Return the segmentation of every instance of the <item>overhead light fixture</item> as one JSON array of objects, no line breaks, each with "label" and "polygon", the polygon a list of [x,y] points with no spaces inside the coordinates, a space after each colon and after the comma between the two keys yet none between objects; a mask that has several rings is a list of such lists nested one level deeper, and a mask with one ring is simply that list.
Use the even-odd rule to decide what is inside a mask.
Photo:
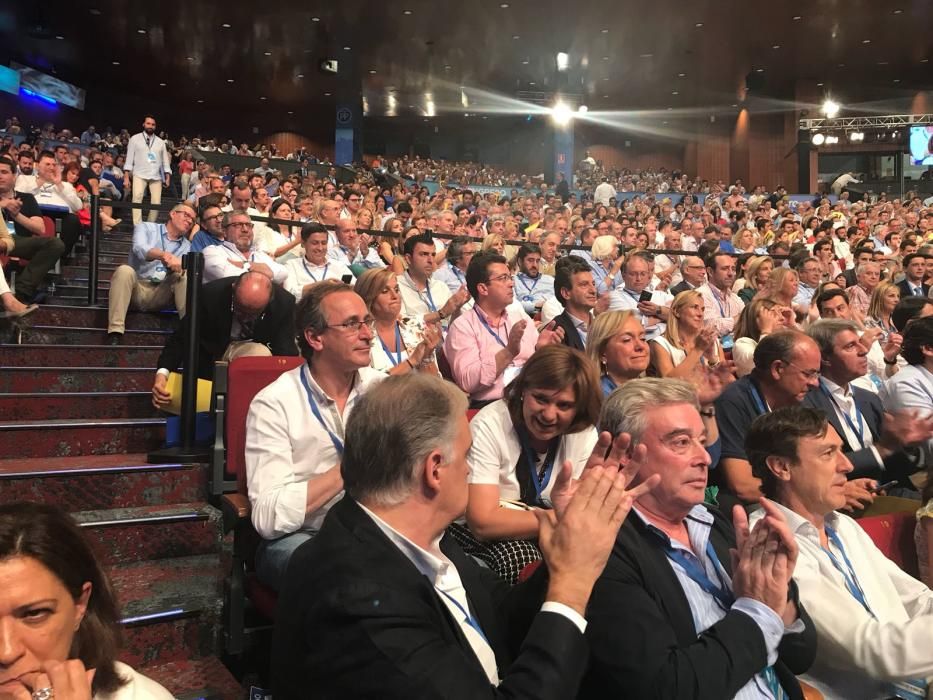
[{"label": "overhead light fixture", "polygon": [[234,79],[227,79],[227,82],[231,84],[234,83]]},{"label": "overhead light fixture", "polygon": [[609,29],[607,28],[605,28],[601,30],[601,33],[605,34],[609,33]]},{"label": "overhead light fixture", "polygon": [[705,25],[701,22],[697,22],[695,25],[696,28],[701,28]]},{"label": "overhead light fixture", "polygon": [[319,22],[320,20],[320,18],[318,17],[312,17],[311,20],[313,22]]},{"label": "overhead light fixture", "polygon": [[271,56],[272,54],[272,52],[271,51],[267,51],[263,53],[265,54],[263,55],[267,56]]},{"label": "overhead light fixture", "polygon": [[838,136],[832,135],[827,135],[825,138],[825,145],[833,145],[838,144],[839,140]]},{"label": "overhead light fixture", "polygon": [[795,21],[798,21],[802,19],[802,16],[800,15],[796,15],[791,18]]},{"label": "overhead light fixture", "polygon": [[551,117],[556,126],[561,127],[566,126],[573,120],[573,113],[568,105],[561,100],[558,100],[551,109]]},{"label": "overhead light fixture", "polygon": [[412,13],[412,11],[408,9],[404,10],[403,9],[403,14],[406,15],[411,15]]},{"label": "overhead light fixture", "polygon": [[556,56],[556,60],[557,66],[558,71],[563,72],[567,70],[569,66],[569,55],[565,52],[558,52]]},{"label": "overhead light fixture", "polygon": [[826,138],[824,134],[818,132],[811,135],[811,144],[818,146],[823,145]]},{"label": "overhead light fixture", "polygon": [[855,132],[849,132],[848,137],[851,142],[860,142],[864,141],[864,132],[853,131]]},{"label": "overhead light fixture", "polygon": [[871,43],[871,39],[863,39],[862,42],[862,44],[866,45]]},{"label": "overhead light fixture", "polygon": [[588,108],[586,104],[581,104],[578,108],[577,112],[581,114],[585,114],[588,112]]},{"label": "overhead light fixture", "polygon": [[147,30],[142,28],[138,28],[140,29],[137,29],[137,33],[143,35],[147,33]]},{"label": "overhead light fixture", "polygon": [[231,25],[228,23],[224,23],[220,26],[223,26],[221,27],[227,29],[231,28]]},{"label": "overhead light fixture", "polygon": [[840,110],[840,105],[831,99],[827,98],[823,103],[821,110],[825,117],[832,119],[836,117]]},{"label": "overhead light fixture", "polygon": [[160,87],[165,87],[166,85],[166,83],[162,82],[160,83],[159,84]]}]

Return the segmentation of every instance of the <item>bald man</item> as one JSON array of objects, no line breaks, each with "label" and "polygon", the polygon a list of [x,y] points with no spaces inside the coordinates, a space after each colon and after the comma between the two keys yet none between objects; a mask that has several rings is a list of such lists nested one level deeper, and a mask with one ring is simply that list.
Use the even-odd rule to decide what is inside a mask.
[{"label": "bald man", "polygon": [[[204,284],[199,295],[199,351],[197,372],[200,378],[212,379],[214,362],[221,360],[228,361],[241,356],[297,355],[293,317],[295,304],[294,296],[278,285],[274,285],[266,274],[256,271],[248,271],[237,277],[227,277]],[[190,315],[186,317],[166,344],[158,360],[158,368],[152,389],[154,406],[163,408],[172,400],[166,389],[169,372],[176,371],[183,363],[190,333]]]}]

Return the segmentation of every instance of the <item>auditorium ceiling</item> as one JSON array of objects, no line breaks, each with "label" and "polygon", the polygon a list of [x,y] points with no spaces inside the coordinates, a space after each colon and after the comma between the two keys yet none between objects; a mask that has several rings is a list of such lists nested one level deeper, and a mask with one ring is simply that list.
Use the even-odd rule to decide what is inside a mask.
[{"label": "auditorium ceiling", "polygon": [[[679,0],[555,2],[551,0],[393,0],[389,2],[247,2],[84,0],[79,2],[3,0],[0,4],[0,57],[30,65],[88,90],[89,103],[99,87],[109,85],[142,98],[156,96],[225,111],[241,108],[288,111],[332,108],[362,90],[364,112],[370,115],[427,118],[449,114],[521,113],[526,101],[546,103],[558,92],[573,106],[584,104],[591,110],[658,110],[683,114],[740,103],[746,82],[754,98],[792,100],[796,82],[809,81],[844,104],[869,103],[883,112],[887,101],[905,99],[933,83],[929,59],[933,51],[933,2],[926,0],[692,1]],[[566,53],[567,70],[558,70],[557,53]],[[336,74],[321,69],[324,61],[336,62]]]}]

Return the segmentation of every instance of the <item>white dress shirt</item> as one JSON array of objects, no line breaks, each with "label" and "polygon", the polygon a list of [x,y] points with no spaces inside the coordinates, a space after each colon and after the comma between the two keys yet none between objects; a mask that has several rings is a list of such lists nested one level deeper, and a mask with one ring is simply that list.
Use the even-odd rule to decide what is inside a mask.
[{"label": "white dress shirt", "polygon": [[171,158],[164,141],[155,134],[150,136],[144,132],[139,132],[131,137],[127,145],[127,152],[124,170],[132,173],[133,176],[148,180],[162,180],[165,174],[171,173]]},{"label": "white dress shirt", "polygon": [[695,289],[704,297],[704,321],[707,326],[713,328],[721,339],[732,333],[736,318],[744,308],[745,304],[736,294],[730,291],[726,294],[708,283],[704,283]]},{"label": "white dress shirt", "polygon": [[[904,367],[896,374],[886,380],[878,393],[886,412],[907,410],[915,411],[925,417],[933,413],[933,373],[921,365],[909,365]],[[933,465],[933,437],[922,444],[925,465]]]},{"label": "white dress shirt", "polygon": [[385,268],[386,264],[381,260],[375,248],[368,248],[364,251],[358,250],[351,260],[348,249],[336,243],[334,246],[329,248],[327,255],[328,259],[341,263],[347,266],[354,264],[362,265],[368,269],[381,268]]},{"label": "white dress shirt", "polygon": [[849,388],[840,386],[823,376],[820,380],[820,390],[827,393],[839,423],[843,430],[845,439],[853,449],[870,448],[875,458],[877,466],[882,469],[884,468],[883,459],[873,444],[873,436],[866,420],[855,404],[854,396]]},{"label": "white dress shirt", "polygon": [[341,280],[344,276],[349,275],[351,279],[350,284],[355,283],[356,278],[348,267],[338,262],[332,261],[326,261],[324,265],[315,265],[303,257],[290,259],[284,264],[287,274],[285,289],[294,295],[297,300],[301,299],[305,285],[322,281],[328,279]]},{"label": "white dress shirt", "polygon": [[47,181],[40,182],[37,178],[34,190],[24,190],[32,193],[40,207],[45,206],[67,207],[73,213],[77,213],[83,208],[84,204],[78,195],[73,185],[63,180],[57,185]]},{"label": "white dress shirt", "polygon": [[428,279],[428,284],[425,290],[420,290],[407,272],[397,276],[402,304],[402,313],[406,315],[422,317],[427,314],[439,311],[448,301],[451,296],[450,288],[442,281],[431,278]]},{"label": "white dress shirt", "polygon": [[[893,695],[882,679],[893,680],[933,676],[933,591],[903,571],[879,551],[870,538],[852,518],[837,512],[826,515],[825,522],[835,531],[845,550],[845,556],[832,545],[833,557],[843,566],[848,558],[871,613],[849,592],[842,574],[822,547],[816,526],[796,513],[777,504],[785,516],[798,544],[799,552],[794,574],[800,597],[816,628],[819,652],[813,665],[801,678],[818,689],[827,700],[873,700]],[[763,510],[759,509],[750,515],[750,528],[763,516]]]},{"label": "white dress shirt", "polygon": [[322,418],[337,437],[343,439],[345,422],[356,403],[369,387],[387,376],[368,367],[361,368],[341,415],[335,401],[324,393],[314,380],[306,363],[285,373],[258,393],[251,403],[246,424],[245,461],[248,493],[252,507],[251,520],[258,533],[266,539],[277,538],[302,529],[319,530],[329,508],[340,498],[342,492],[313,513],[306,513],[307,482],[321,475],[339,462],[340,457],[327,431],[313,414],[301,377],[304,372]]},{"label": "white dress shirt", "polygon": [[[664,332],[666,328],[666,323],[658,318],[654,325],[647,325],[647,320],[637,308],[638,300],[640,294],[624,288],[618,288],[609,293],[609,310],[632,310],[645,326],[647,340],[651,340]],[[658,290],[650,291],[651,295],[651,303],[669,308],[673,300],[673,296],[664,291]]]},{"label": "white dress shirt", "polygon": [[[224,243],[207,247],[203,250],[204,262],[203,282],[208,282],[226,277],[237,276],[250,269],[251,263],[262,263],[266,265],[272,270],[274,283],[284,285],[287,280],[287,270],[265,253],[254,249],[248,254],[244,255],[229,240]],[[242,266],[233,263],[236,262],[243,262]]]}]

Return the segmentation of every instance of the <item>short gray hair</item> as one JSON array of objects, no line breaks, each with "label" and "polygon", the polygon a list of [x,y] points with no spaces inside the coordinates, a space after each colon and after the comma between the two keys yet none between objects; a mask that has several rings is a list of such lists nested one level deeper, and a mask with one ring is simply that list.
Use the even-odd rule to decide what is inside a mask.
[{"label": "short gray hair", "polygon": [[858,334],[858,327],[854,322],[843,319],[822,319],[812,324],[807,331],[807,334],[815,341],[819,348],[821,355],[824,360],[833,355],[834,344],[836,336],[840,333],[848,330]]},{"label": "short gray hair", "polygon": [[651,408],[669,406],[679,404],[688,404],[700,411],[696,388],[685,380],[666,378],[639,378],[628,381],[620,388],[612,392],[604,402],[599,420],[599,431],[609,431],[613,436],[623,433],[631,434],[633,445],[639,443],[647,427],[647,411]]},{"label": "short gray hair", "polygon": [[445,460],[450,460],[461,420],[465,417],[468,404],[466,396],[453,384],[428,374],[411,373],[404,375],[388,377],[366,392],[353,409],[346,426],[345,450],[341,462],[341,473],[346,493],[356,500],[390,508],[403,502],[416,490],[424,459],[434,450],[441,450]]}]

